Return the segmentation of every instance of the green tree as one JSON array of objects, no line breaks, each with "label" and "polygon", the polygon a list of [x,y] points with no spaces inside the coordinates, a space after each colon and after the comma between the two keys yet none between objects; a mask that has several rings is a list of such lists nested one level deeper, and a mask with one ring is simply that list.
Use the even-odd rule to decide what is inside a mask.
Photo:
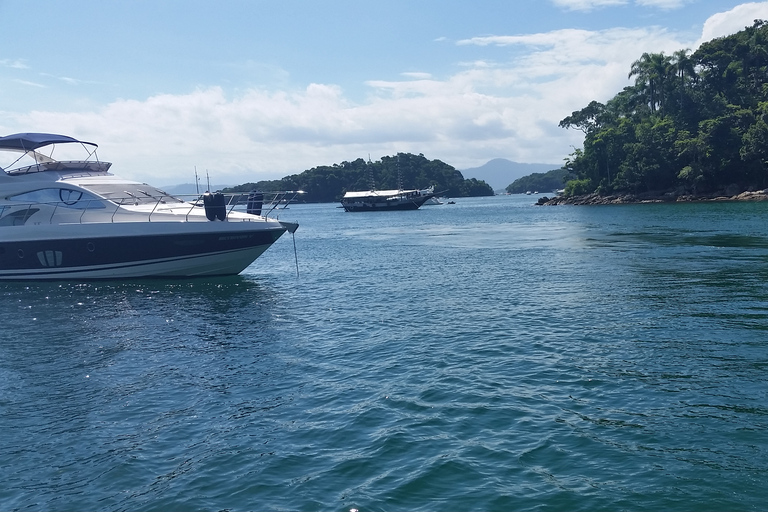
[{"label": "green tree", "polygon": [[573,112],[571,115],[560,121],[559,126],[563,128],[569,128],[574,127],[582,131],[586,135],[600,128],[604,120],[606,113],[606,106],[596,101],[592,101],[588,106],[581,110]]}]

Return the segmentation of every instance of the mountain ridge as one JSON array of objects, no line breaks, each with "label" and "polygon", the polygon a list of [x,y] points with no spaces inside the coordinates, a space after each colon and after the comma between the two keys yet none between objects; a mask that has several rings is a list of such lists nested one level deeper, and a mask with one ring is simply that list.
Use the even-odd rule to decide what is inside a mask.
[{"label": "mountain ridge", "polygon": [[496,191],[503,190],[509,185],[519,178],[535,173],[545,173],[551,170],[562,168],[562,164],[530,163],[522,163],[516,162],[503,158],[495,158],[480,166],[461,170],[462,174],[466,179],[473,178],[484,181]]}]

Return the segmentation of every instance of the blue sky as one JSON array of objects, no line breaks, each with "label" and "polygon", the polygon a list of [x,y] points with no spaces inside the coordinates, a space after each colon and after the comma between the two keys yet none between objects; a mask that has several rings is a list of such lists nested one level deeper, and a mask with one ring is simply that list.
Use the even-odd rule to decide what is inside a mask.
[{"label": "blue sky", "polygon": [[701,42],[738,31],[757,18],[768,19],[768,3],[727,0],[341,0],[312,1],[276,0],[150,0],[114,1],[0,0],[0,19],[5,20],[0,55],[0,134],[31,131],[62,133],[100,144],[99,157],[112,162],[115,174],[161,185],[194,181],[194,171],[210,173],[214,182],[232,184],[280,177],[320,165],[405,152],[422,153],[461,169],[478,166],[497,156],[520,162],[558,164],[583,141],[581,131],[559,129],[558,121],[593,100],[606,101],[627,84],[630,64],[644,52],[672,52],[685,48],[696,49]]}]

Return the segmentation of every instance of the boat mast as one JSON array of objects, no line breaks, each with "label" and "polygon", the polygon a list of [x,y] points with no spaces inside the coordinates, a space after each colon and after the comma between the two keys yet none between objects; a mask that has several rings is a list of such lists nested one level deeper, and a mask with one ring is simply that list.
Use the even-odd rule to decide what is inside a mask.
[{"label": "boat mast", "polygon": [[373,169],[371,159],[369,154],[368,162],[367,163],[368,177],[370,186],[370,190],[373,191],[375,190],[375,182],[373,173]]}]

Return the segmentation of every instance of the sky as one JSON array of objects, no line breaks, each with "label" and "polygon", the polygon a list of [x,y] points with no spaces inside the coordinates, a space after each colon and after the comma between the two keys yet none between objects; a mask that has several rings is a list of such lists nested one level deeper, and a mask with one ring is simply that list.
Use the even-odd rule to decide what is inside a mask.
[{"label": "sky", "polygon": [[758,19],[768,19],[768,2],[725,0],[230,0],[0,0],[0,19],[4,20],[0,52],[0,135],[24,132],[54,132],[99,144],[98,158],[112,162],[114,174],[161,186],[194,182],[195,172],[209,175],[212,182],[231,185],[279,178],[315,167],[406,152],[438,159],[461,170],[480,166],[494,158],[560,165],[583,141],[583,132],[558,128],[559,121],[595,100],[605,102],[629,84],[629,66],[645,52],[670,54],[681,49],[695,50],[703,42],[737,32]]}]

